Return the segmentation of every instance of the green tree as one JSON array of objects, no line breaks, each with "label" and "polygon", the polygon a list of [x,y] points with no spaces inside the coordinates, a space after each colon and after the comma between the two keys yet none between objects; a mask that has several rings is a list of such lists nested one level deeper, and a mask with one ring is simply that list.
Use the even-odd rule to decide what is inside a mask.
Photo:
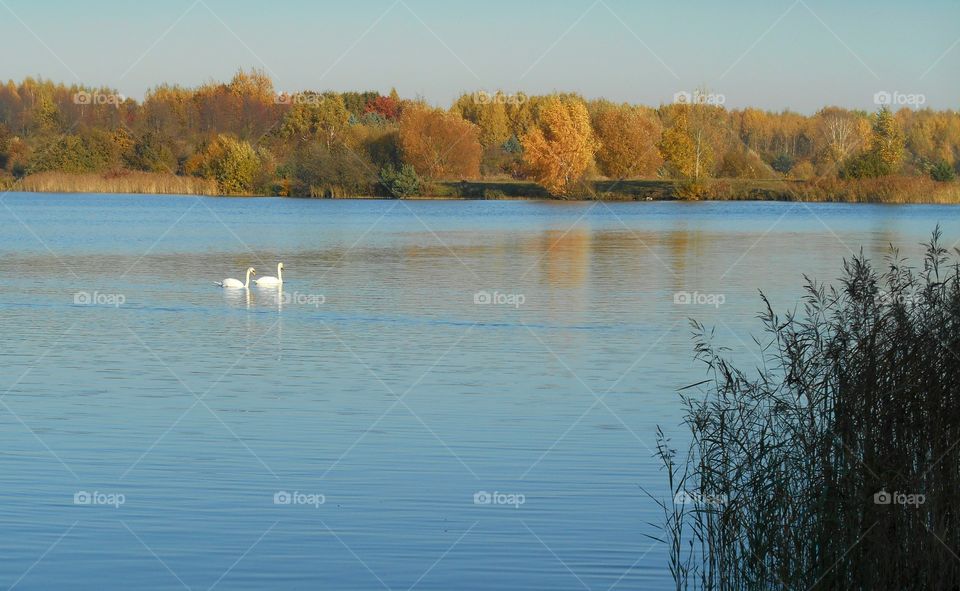
[{"label": "green tree", "polygon": [[930,175],[933,180],[940,182],[950,182],[956,180],[956,173],[949,163],[944,160],[941,160],[931,167]]},{"label": "green tree", "polygon": [[399,168],[389,165],[384,166],[379,173],[379,179],[381,184],[392,197],[399,199],[419,195],[422,190],[422,181],[413,165],[405,164]]},{"label": "green tree", "polygon": [[59,136],[43,144],[32,156],[27,171],[31,174],[40,172],[55,171],[74,173],[83,173],[100,172],[118,166],[120,159],[120,147],[114,140],[113,135],[101,130],[85,130],[78,134]]}]

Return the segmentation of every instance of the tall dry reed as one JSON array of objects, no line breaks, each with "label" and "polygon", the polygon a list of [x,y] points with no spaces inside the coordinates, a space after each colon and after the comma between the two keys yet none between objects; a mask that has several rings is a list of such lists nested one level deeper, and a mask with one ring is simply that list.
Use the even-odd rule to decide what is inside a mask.
[{"label": "tall dry reed", "polygon": [[710,332],[695,323],[696,354],[709,370],[710,380],[685,388],[686,420],[694,441],[686,453],[678,455],[661,435],[659,453],[666,466],[674,501],[661,502],[666,515],[663,541],[671,546],[671,568],[678,589],[729,590],[837,589],[850,590],[950,590],[960,586],[960,267],[941,245],[939,228],[934,234],[921,268],[913,270],[893,251],[881,270],[861,256],[845,263],[842,282],[836,289],[808,280],[801,309],[778,317],[767,300],[761,316],[770,339],[757,341],[764,364],[755,376],[734,367],[712,343]]},{"label": "tall dry reed", "polygon": [[120,173],[106,174],[89,173],[85,174],[74,174],[55,172],[47,172],[30,175],[21,180],[14,188],[20,190],[31,192],[100,193],[172,194],[191,195],[217,195],[216,183],[211,180],[168,174],[124,171]]}]

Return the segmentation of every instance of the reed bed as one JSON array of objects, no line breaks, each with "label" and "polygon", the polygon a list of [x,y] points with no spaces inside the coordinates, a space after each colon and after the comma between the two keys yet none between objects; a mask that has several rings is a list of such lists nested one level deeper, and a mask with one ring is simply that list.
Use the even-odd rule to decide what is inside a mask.
[{"label": "reed bed", "polygon": [[861,255],[845,263],[842,281],[836,289],[808,279],[801,307],[780,318],[765,298],[761,316],[768,338],[756,340],[762,366],[749,374],[733,366],[712,343],[711,332],[695,322],[696,356],[707,365],[709,380],[682,391],[693,444],[680,455],[661,434],[658,452],[666,467],[673,501],[659,501],[665,513],[663,541],[671,548],[670,566],[677,589],[720,590],[943,590],[960,589],[960,528],[957,523],[960,500],[960,266],[941,244],[939,228],[931,239],[922,266],[914,270],[893,251],[881,270]]},{"label": "reed bed", "polygon": [[198,195],[217,195],[217,187],[215,182],[211,180],[167,174],[131,171],[124,171],[118,173],[96,174],[98,173],[76,174],[53,172],[46,172],[30,175],[21,180],[16,189],[29,192],[108,193],[163,194]]},{"label": "reed bed", "polygon": [[[580,198],[610,201],[632,201],[694,199],[717,201],[747,201],[754,200],[901,204],[912,203],[960,204],[960,182],[936,182],[924,177],[886,177],[854,180],[824,179],[810,181],[767,179],[713,179],[703,182],[691,192],[689,184],[681,181],[661,179],[631,179],[616,181],[585,181]],[[7,187],[0,179],[0,188],[39,192],[122,193],[209,195],[218,194],[215,182],[194,177],[123,170],[103,174],[93,173],[83,174],[48,172],[31,175]],[[422,198],[455,199],[555,199],[540,186],[529,181],[438,181],[430,184]],[[379,193],[374,186],[366,189],[344,187],[334,183],[310,188],[303,195],[316,198],[351,198],[374,197]],[[287,190],[276,192],[281,195],[288,194]]]}]

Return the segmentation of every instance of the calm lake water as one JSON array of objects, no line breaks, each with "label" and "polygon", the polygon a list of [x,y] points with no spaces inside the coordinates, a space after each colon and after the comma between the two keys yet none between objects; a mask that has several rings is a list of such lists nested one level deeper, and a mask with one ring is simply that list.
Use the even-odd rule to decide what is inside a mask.
[{"label": "calm lake water", "polygon": [[[795,304],[805,274],[832,281],[853,251],[882,257],[891,242],[912,258],[938,222],[951,243],[960,236],[960,210],[951,207],[756,203],[628,203],[312,201],[266,199],[6,194],[0,206],[0,483],[0,586],[21,589],[514,589],[669,589],[666,547],[651,539],[663,515],[642,489],[666,495],[663,474],[652,454],[658,424],[677,446],[686,442],[677,390],[706,376],[692,358],[691,316],[716,329],[716,339],[746,368],[757,364],[749,335],[758,332],[759,288],[783,311]],[[261,289],[229,293],[212,284],[254,266],[261,275],[274,275],[280,259],[286,266],[283,294]],[[694,304],[674,303],[686,291]]]}]

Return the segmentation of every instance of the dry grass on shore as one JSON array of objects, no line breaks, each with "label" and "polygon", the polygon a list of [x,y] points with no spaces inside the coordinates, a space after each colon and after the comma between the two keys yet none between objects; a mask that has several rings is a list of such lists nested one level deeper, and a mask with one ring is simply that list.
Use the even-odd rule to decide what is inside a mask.
[{"label": "dry grass on shore", "polygon": [[217,187],[214,181],[191,177],[186,177],[169,174],[126,171],[120,173],[90,174],[74,174],[55,172],[38,173],[26,177],[19,182],[15,189],[30,192],[93,193],[175,194],[188,195],[217,195]]},{"label": "dry grass on shore", "polygon": [[[926,177],[891,176],[871,179],[845,180],[835,178],[806,180],[754,179],[710,179],[697,185],[682,181],[662,179],[595,180],[586,182],[581,193],[575,198],[611,201],[681,200],[736,201],[790,201],[903,204],[907,203],[960,204],[960,182],[936,182]],[[18,181],[0,179],[0,190],[19,190],[31,192],[218,195],[215,181],[174,175],[131,171],[117,171],[108,173],[75,174],[56,172],[37,173]],[[476,181],[438,181],[430,184],[425,195],[410,199],[557,199],[537,184],[529,181],[505,180],[480,180]],[[343,195],[334,198],[378,198],[371,195]]]}]

